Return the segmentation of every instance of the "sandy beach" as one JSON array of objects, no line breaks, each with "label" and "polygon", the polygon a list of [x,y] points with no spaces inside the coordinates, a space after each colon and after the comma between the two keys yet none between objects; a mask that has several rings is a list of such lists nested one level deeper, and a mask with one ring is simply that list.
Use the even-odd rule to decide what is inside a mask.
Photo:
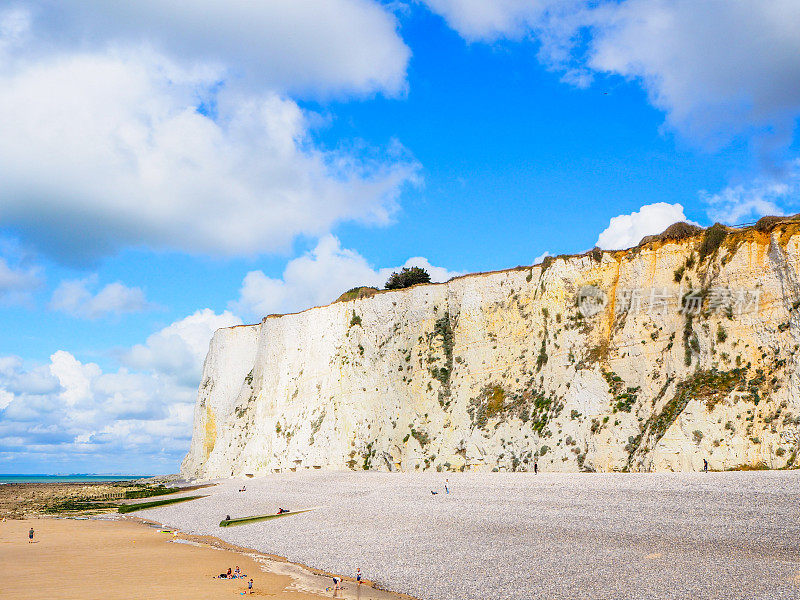
[{"label": "sandy beach", "polygon": [[[210,538],[182,535],[177,537],[141,523],[122,520],[29,519],[25,520],[8,520],[0,524],[0,564],[15,574],[4,578],[1,597],[5,600],[27,599],[35,597],[69,600],[113,600],[146,599],[197,600],[242,597],[250,577],[254,582],[254,596],[291,600],[308,600],[331,597],[361,600],[387,600],[398,596],[345,580],[343,591],[337,593],[324,589],[333,585],[328,576],[316,575],[274,558],[234,551]],[[222,580],[213,577],[238,565],[248,579]],[[28,543],[28,531],[32,526],[35,531],[35,544]]]}]

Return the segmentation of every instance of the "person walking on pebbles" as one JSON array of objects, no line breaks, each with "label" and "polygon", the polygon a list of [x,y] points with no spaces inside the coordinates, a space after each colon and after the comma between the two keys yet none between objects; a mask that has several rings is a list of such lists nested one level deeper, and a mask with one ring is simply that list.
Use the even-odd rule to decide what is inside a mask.
[{"label": "person walking on pebbles", "polygon": [[362,580],[361,568],[357,568],[356,575],[356,580],[359,586],[360,584],[361,586]]},{"label": "person walking on pebbles", "polygon": [[446,494],[449,494],[449,479],[446,478],[445,484],[444,486]]}]

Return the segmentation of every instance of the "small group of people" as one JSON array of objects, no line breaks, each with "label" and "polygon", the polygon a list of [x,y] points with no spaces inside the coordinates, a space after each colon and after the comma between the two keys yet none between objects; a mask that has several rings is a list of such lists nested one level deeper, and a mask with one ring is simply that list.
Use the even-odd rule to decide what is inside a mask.
[{"label": "small group of people", "polygon": [[[240,568],[237,564],[234,569],[228,568],[226,572],[220,574],[214,578],[223,579],[245,579],[248,577],[241,572]],[[253,594],[253,580],[251,577],[248,582],[248,593]],[[243,594],[246,592],[242,592]]]},{"label": "small group of people", "polygon": [[238,564],[234,569],[228,568],[226,573],[222,573],[216,578],[225,579],[229,579],[246,578],[246,575],[242,573]]},{"label": "small group of people", "polygon": [[[449,479],[445,479],[444,489],[446,494],[450,494],[449,485]],[[432,495],[436,495],[440,492],[432,490],[431,489],[431,493]]]},{"label": "small group of people", "polygon": [[[339,591],[343,589],[342,584],[342,578],[334,576],[333,579],[333,591]],[[362,576],[361,569],[357,568],[355,576],[355,579],[358,585],[361,585],[362,581]]]}]

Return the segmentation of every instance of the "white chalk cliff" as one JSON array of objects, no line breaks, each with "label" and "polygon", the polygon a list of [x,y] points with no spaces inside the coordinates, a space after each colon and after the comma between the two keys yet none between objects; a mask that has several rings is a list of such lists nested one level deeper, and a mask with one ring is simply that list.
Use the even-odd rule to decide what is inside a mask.
[{"label": "white chalk cliff", "polygon": [[[698,470],[706,457],[711,469],[794,466],[800,413],[799,347],[800,341],[800,288],[798,277],[800,222],[776,219],[758,227],[736,230],[715,229],[660,237],[629,250],[547,259],[542,265],[460,277],[443,284],[420,285],[286,315],[266,317],[260,324],[221,329],[212,338],[198,395],[191,448],[182,465],[184,477],[211,478],[303,469],[462,470],[532,470],[535,459],[542,470]],[[592,285],[611,299],[593,316],[585,317],[575,299],[582,287]],[[691,289],[702,290],[702,307],[698,314],[680,310],[681,296]]]}]

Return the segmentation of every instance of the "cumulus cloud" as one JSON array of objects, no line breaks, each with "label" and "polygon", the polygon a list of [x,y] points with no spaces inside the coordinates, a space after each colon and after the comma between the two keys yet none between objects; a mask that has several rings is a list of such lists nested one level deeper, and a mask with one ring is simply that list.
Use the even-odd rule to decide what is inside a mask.
[{"label": "cumulus cloud", "polygon": [[[191,429],[191,409],[194,390],[175,385],[174,381],[151,374],[132,373],[124,369],[105,374],[97,364],[80,362],[71,353],[59,351],[50,356],[50,362],[28,370],[20,361],[13,372],[0,375],[0,462],[23,470],[28,462],[38,468],[45,464],[53,471],[81,469],[95,471],[106,469],[116,472],[129,469],[137,472],[145,465],[165,471],[172,471],[189,441]],[[49,389],[8,390],[10,380],[26,380],[33,371],[47,371],[56,384]]]},{"label": "cumulus cloud", "polygon": [[654,105],[666,112],[670,124],[690,138],[713,144],[727,142],[732,135],[755,133],[781,137],[786,144],[790,141],[795,119],[800,114],[800,34],[795,25],[800,19],[800,4],[792,0],[769,2],[742,0],[728,2],[681,0],[676,2],[661,0],[630,0],[617,6],[609,5],[596,12],[595,31],[589,62],[592,69],[642,80]]},{"label": "cumulus cloud", "polygon": [[759,0],[634,0],[589,2],[583,1],[565,2],[510,0],[486,3],[475,0],[427,0],[427,4],[468,40],[494,40],[501,37],[518,38],[528,34],[540,43],[540,57],[548,66],[564,71],[566,80],[585,86],[596,73],[615,75],[641,82],[653,105],[664,111],[669,125],[694,142],[713,148],[738,136],[757,140],[763,152],[788,146],[800,108],[800,33],[795,25],[800,19],[800,5],[794,0],[763,2]]},{"label": "cumulus cloud", "polygon": [[0,301],[6,304],[23,303],[29,299],[31,293],[39,287],[42,283],[38,268],[32,267],[11,266],[5,258],[0,257]]},{"label": "cumulus cloud", "polygon": [[800,203],[800,161],[796,161],[785,177],[780,179],[758,178],[747,184],[732,185],[714,194],[704,191],[699,192],[700,199],[708,204],[708,215],[712,220],[734,225],[755,220],[765,215],[786,215],[794,209],[795,213]]},{"label": "cumulus cloud", "polygon": [[[224,35],[206,23],[218,10],[198,11],[196,6],[170,9],[159,3],[135,3],[127,8],[100,2],[87,5],[56,3],[19,17],[19,9],[0,16],[3,43],[0,58],[0,113],[15,117],[0,120],[0,225],[61,262],[84,264],[128,246],[225,255],[257,254],[285,248],[298,235],[321,235],[343,219],[382,224],[388,222],[404,184],[414,179],[419,165],[396,143],[382,153],[318,148],[311,139],[312,123],[321,119],[303,110],[276,85],[232,73],[224,59],[252,34],[278,47],[252,50],[254,63],[279,65],[301,78],[315,72],[279,41],[289,35],[285,25],[303,17],[300,9],[279,8],[293,3],[267,3],[271,9],[248,21],[241,39],[228,31],[229,43],[212,39],[208,45],[186,41],[196,35]],[[363,90],[392,88],[371,70],[374,57],[379,67],[381,52],[359,44],[359,34],[351,26],[364,26],[366,36],[379,35],[381,27],[371,32],[362,19],[345,26],[340,17],[325,25],[320,19],[340,5],[344,16],[360,10],[393,23],[383,10],[364,0],[331,0],[318,12],[307,8],[309,20],[290,42],[303,45],[303,36],[318,28],[322,46],[315,53],[326,56],[319,70]],[[356,50],[351,61],[363,63],[364,75],[350,79],[329,66],[339,55],[324,44],[345,43]],[[168,44],[158,14],[171,23],[188,10],[192,15]],[[219,53],[216,60],[189,60],[172,45]],[[130,29],[98,29],[100,19],[114,20],[127,10]],[[225,28],[241,20],[244,3],[235,3],[228,20],[219,16]],[[48,36],[62,12],[66,40]],[[265,19],[273,23],[266,31],[257,28]],[[272,29],[285,29],[286,34],[270,36]],[[294,14],[281,21],[279,10]],[[154,6],[152,15],[141,6]]]},{"label": "cumulus cloud", "polygon": [[196,110],[197,86],[207,89],[215,79],[181,71],[158,56],[135,54],[73,55],[11,71],[0,68],[0,112],[16,116],[0,121],[0,223],[58,259],[80,263],[130,244],[199,253],[250,254],[284,248],[297,234],[321,234],[343,219],[386,224],[403,184],[414,177],[417,164],[401,156],[371,162],[342,152],[316,150],[308,139],[308,116],[292,101],[273,94],[247,95],[225,90],[215,93],[216,120]]},{"label": "cumulus cloud", "polygon": [[572,0],[493,0],[489,2],[482,0],[423,0],[430,9],[440,15],[447,21],[448,25],[469,41],[492,41],[502,38],[518,39],[528,35],[533,31],[541,29],[550,11],[556,9],[574,8],[581,4]]},{"label": "cumulus cloud", "polygon": [[[31,0],[25,4],[30,8],[29,18],[38,25],[53,52],[81,47],[102,51],[111,43],[137,46],[144,43],[188,63],[216,63],[234,71],[233,75],[250,83],[281,91],[313,93],[398,93],[405,88],[405,74],[410,52],[397,32],[398,25],[392,13],[373,0],[318,0],[312,3],[304,2],[229,0],[222,2],[214,0],[165,2],[158,0],[141,0],[125,3],[90,0],[68,3],[49,0]],[[12,11],[8,26],[18,39],[26,14],[17,9]]]},{"label": "cumulus cloud", "polygon": [[231,304],[232,311],[259,319],[267,314],[292,312],[332,302],[345,291],[356,286],[369,286],[382,288],[391,273],[405,267],[418,266],[427,270],[434,282],[445,281],[461,273],[434,266],[424,257],[414,257],[409,259],[400,267],[373,269],[364,257],[352,250],[342,248],[338,239],[330,234],[320,239],[316,247],[306,254],[290,261],[287,265],[281,278],[270,278],[261,271],[252,271],[244,277],[239,299]]},{"label": "cumulus cloud", "polygon": [[63,281],[54,291],[49,305],[52,310],[60,311],[80,318],[95,319],[110,315],[119,315],[125,313],[133,313],[145,311],[152,307],[146,300],[144,292],[139,287],[128,287],[120,282],[114,282],[105,286],[96,293],[92,293],[90,288],[95,287],[97,280],[96,276],[84,279]]},{"label": "cumulus cloud", "polygon": [[115,370],[105,370],[95,363],[84,363],[64,349],[53,353],[47,363],[31,365],[14,356],[0,357],[0,464],[6,462],[20,467],[28,461],[39,468],[46,462],[51,470],[67,469],[140,471],[143,465],[169,472],[174,470],[189,444],[194,403],[203,360],[213,331],[219,327],[237,324],[242,322],[228,312],[218,315],[207,309],[190,315],[151,335],[144,344],[136,346],[122,357],[125,365]]},{"label": "cumulus cloud", "polygon": [[670,225],[680,221],[687,221],[682,205],[661,202],[642,206],[640,210],[626,215],[621,215],[611,218],[609,225],[599,236],[595,246],[610,250],[627,248],[637,245],[644,236],[660,233]]},{"label": "cumulus cloud", "polygon": [[179,382],[186,385],[198,384],[202,364],[208,349],[209,342],[216,329],[242,324],[242,320],[228,311],[218,314],[210,309],[203,309],[173,323],[148,337],[145,343],[136,345],[121,356],[123,363],[132,368],[142,370],[149,370],[175,378]]}]

